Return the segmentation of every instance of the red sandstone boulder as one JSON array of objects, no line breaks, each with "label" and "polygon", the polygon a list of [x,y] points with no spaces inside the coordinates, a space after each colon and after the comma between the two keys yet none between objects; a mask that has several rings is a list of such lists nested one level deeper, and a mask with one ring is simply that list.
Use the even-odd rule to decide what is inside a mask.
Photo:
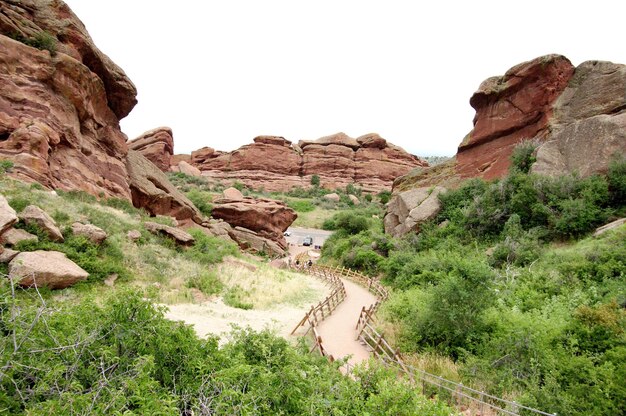
[{"label": "red sandstone boulder", "polygon": [[213,148],[207,147],[202,148],[192,152],[191,155],[190,163],[194,164],[197,167],[207,161],[215,157],[219,156],[218,152],[216,152]]},{"label": "red sandstone boulder", "polygon": [[253,139],[254,143],[258,143],[274,145],[286,147],[290,147],[292,142],[287,140],[283,137],[277,136],[258,136]]},{"label": "red sandstone boulder", "polygon": [[214,201],[212,212],[212,217],[224,220],[233,227],[241,227],[254,232],[259,236],[273,241],[279,245],[283,250],[287,248],[287,244],[282,233],[294,222],[298,215],[283,202],[269,199],[255,199],[250,197],[246,197],[241,200],[237,199],[221,199]]},{"label": "red sandstone boulder", "polygon": [[9,278],[14,281],[18,282],[20,286],[27,287],[47,287],[50,289],[63,289],[88,278],[89,274],[79,266],[67,258],[64,253],[52,251],[36,251],[32,252],[21,252],[14,257],[9,264]]},{"label": "red sandstone boulder", "polygon": [[[95,195],[101,194],[130,199],[126,172],[123,160],[127,152],[126,137],[119,129],[119,119],[127,115],[136,103],[136,90],[123,71],[94,46],[82,23],[63,2],[44,2],[33,0],[5,1],[0,4],[0,146],[0,156],[16,163],[10,175],[31,182],[36,181],[47,187],[68,190],[82,190]],[[48,50],[39,50],[9,38],[32,39],[44,32],[56,37],[56,52],[53,56]]]},{"label": "red sandstone boulder", "polygon": [[140,153],[154,164],[160,169],[165,172],[169,170],[174,146],[172,130],[168,127],[160,127],[146,132],[132,141],[128,142],[128,146],[130,150],[134,150]]}]

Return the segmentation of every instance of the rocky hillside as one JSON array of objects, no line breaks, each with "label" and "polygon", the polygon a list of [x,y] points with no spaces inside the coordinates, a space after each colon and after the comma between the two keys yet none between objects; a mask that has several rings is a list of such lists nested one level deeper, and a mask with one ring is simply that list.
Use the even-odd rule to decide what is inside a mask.
[{"label": "rocky hillside", "polygon": [[516,65],[503,75],[484,80],[469,102],[476,111],[473,129],[463,140],[454,159],[430,169],[418,169],[394,181],[394,194],[385,219],[385,228],[388,233],[399,236],[417,228],[422,220],[432,218],[439,208],[435,198],[427,198],[433,186],[456,187],[461,180],[471,178],[495,179],[504,176],[508,171],[513,150],[520,142],[531,141],[536,148],[532,157],[536,159],[531,172],[553,176],[576,172],[584,176],[606,172],[612,156],[626,153],[626,66],[603,61],[587,61],[575,68],[566,57],[559,55],[547,55]]},{"label": "rocky hillside", "polygon": [[148,132],[128,146],[126,135],[120,130],[119,121],[129,113],[136,103],[136,89],[124,72],[96,47],[81,21],[63,1],[9,0],[0,3],[0,160],[8,160],[11,164],[8,175],[23,181],[39,183],[46,188],[68,191],[83,191],[99,198],[118,198],[132,202],[135,207],[145,209],[149,214],[170,216],[188,226],[200,227],[209,234],[238,242],[242,248],[281,256],[287,246],[282,233],[296,217],[295,212],[280,202],[245,200],[245,209],[251,219],[274,209],[282,211],[280,218],[263,227],[251,221],[232,221],[232,228],[228,223],[205,217],[188,198],[176,189],[162,171],[169,169],[173,145],[171,129],[161,128]]},{"label": "rocky hillside", "polygon": [[[295,187],[307,187],[311,185],[311,179],[313,175],[319,176],[321,186],[331,189],[354,184],[368,191],[380,191],[390,187],[394,179],[417,167],[425,167],[429,165],[426,161],[408,153],[401,148],[390,143],[375,133],[364,135],[354,139],[341,132],[312,141],[301,141],[296,144],[282,137],[274,136],[257,136],[252,143],[231,152],[222,152],[206,147],[193,152],[189,155],[178,155],[171,157],[172,170],[176,171],[182,169],[179,165],[184,162],[183,166],[190,164],[200,170],[203,176],[228,183],[238,181],[254,189],[262,188],[267,191],[287,191]],[[165,159],[159,148],[167,152],[166,135],[163,135],[163,145],[142,145],[149,142],[146,136],[156,137],[155,133],[147,133],[131,142],[131,147],[143,146],[144,155],[154,161]]]}]

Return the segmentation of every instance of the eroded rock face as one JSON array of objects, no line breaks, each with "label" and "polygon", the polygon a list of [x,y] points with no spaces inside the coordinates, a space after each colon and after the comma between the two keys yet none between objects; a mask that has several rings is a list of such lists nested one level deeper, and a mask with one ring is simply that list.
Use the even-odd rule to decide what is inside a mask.
[{"label": "eroded rock face", "polygon": [[128,143],[129,149],[137,151],[153,163],[160,169],[165,172],[169,170],[174,147],[173,135],[172,130],[168,127],[160,127],[146,132]]},{"label": "eroded rock face", "polygon": [[9,276],[13,281],[17,281],[22,287],[47,287],[51,289],[63,289],[88,278],[89,274],[84,270],[66,257],[64,253],[52,251],[35,251],[33,252],[22,252],[16,255],[9,264]]},{"label": "eroded rock face", "polygon": [[[68,190],[82,190],[95,195],[101,194],[130,199],[126,172],[123,160],[126,154],[126,137],[119,129],[119,119],[127,115],[136,103],[136,89],[122,70],[96,48],[81,22],[62,1],[46,2],[31,0],[16,1],[10,0],[0,3],[0,109],[0,156],[16,163],[10,175],[29,182],[36,181],[47,187]],[[45,32],[56,38],[56,52],[53,56],[49,51],[36,49],[10,38],[30,39]]]},{"label": "eroded rock face", "polygon": [[595,173],[606,173],[613,154],[626,154],[626,66],[609,62],[595,61],[587,61],[578,66],[569,84],[554,106],[554,116],[551,121],[552,127],[544,142],[538,148],[536,154],[537,160],[532,167],[532,172],[547,175],[560,175],[576,171],[582,176],[588,176]]},{"label": "eroded rock face", "polygon": [[474,119],[474,128],[459,146],[457,156],[457,171],[463,178],[478,177],[489,179],[500,177],[506,174],[510,165],[510,156],[517,143],[534,138],[544,139],[555,102],[565,89],[574,72],[574,68],[568,59],[560,55],[547,55],[518,65],[510,69],[501,77],[495,77],[485,80],[471,98],[470,103],[476,111]]},{"label": "eroded rock face", "polygon": [[139,153],[135,151],[129,151],[126,160],[126,164],[129,175],[133,205],[136,207],[143,207],[153,215],[166,215],[182,220],[187,219],[191,219],[195,222],[201,224],[203,219],[202,215],[189,199],[174,187],[169,181],[166,175],[151,162]]},{"label": "eroded rock face", "polygon": [[276,136],[257,136],[253,143],[228,153],[215,152],[212,148],[204,148],[192,153],[190,162],[202,171],[203,176],[229,183],[239,181],[255,189],[262,188],[267,191],[286,191],[295,187],[310,187],[313,174],[320,177],[322,186],[329,188],[345,187],[350,184],[355,184],[371,191],[378,191],[389,187],[396,177],[406,173],[416,166],[427,166],[426,162],[389,143],[377,134],[373,133],[353,139],[342,132],[313,141],[301,141],[296,145],[282,137]]},{"label": "eroded rock face", "polygon": [[[227,199],[225,198],[214,201],[212,212],[212,217],[224,220],[233,228],[240,227],[253,232],[256,236],[273,241],[283,252],[288,246],[284,238],[283,233],[293,222],[297,218],[297,214],[283,202],[269,199],[256,199],[249,197],[245,197],[242,199]],[[241,244],[241,239],[231,233],[231,237]]]},{"label": "eroded rock face", "polygon": [[12,247],[23,241],[31,241],[38,242],[38,237],[24,230],[20,229],[11,228],[1,235],[0,240],[0,244]]}]

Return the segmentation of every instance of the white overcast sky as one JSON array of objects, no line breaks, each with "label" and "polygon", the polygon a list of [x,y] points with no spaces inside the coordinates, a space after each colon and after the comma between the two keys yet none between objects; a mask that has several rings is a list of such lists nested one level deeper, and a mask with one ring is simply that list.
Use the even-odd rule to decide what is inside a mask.
[{"label": "white overcast sky", "polygon": [[594,59],[626,63],[623,8],[615,1],[560,1],[556,0],[474,1],[262,0],[194,0],[65,0],[86,26],[97,46],[123,68],[138,88],[138,105],[120,124],[130,139],[157,126],[172,126],[176,153],[187,153],[204,146],[229,151],[247,143],[260,134],[281,135],[291,140],[314,139],[341,131],[353,137],[373,132],[417,155],[453,155],[465,134],[471,130],[474,113],[468,99],[485,78],[502,74],[515,64],[549,53],[562,53],[576,65]]}]

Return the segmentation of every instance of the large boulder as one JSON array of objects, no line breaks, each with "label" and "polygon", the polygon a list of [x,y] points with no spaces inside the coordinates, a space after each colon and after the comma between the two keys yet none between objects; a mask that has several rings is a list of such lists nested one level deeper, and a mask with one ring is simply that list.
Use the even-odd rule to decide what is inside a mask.
[{"label": "large boulder", "polygon": [[189,176],[199,177],[203,175],[202,174],[200,170],[194,166],[183,160],[182,160],[178,163],[177,168],[178,166],[178,171]]},{"label": "large boulder", "polygon": [[19,215],[20,220],[29,225],[34,225],[38,227],[46,233],[52,241],[59,242],[63,242],[64,240],[63,236],[56,224],[53,218],[40,208],[34,205],[29,205],[20,212]]},{"label": "large boulder", "polygon": [[146,132],[128,143],[129,149],[137,151],[166,173],[170,168],[171,160],[174,148],[173,134],[171,128],[167,127],[160,127]]},{"label": "large boulder", "polygon": [[263,253],[273,257],[281,257],[286,255],[287,251],[285,246],[271,239],[264,237],[253,231],[245,228],[236,226],[230,230],[230,235],[243,250],[248,250],[257,253]]},{"label": "large boulder", "polygon": [[126,160],[126,164],[129,175],[133,206],[144,208],[152,215],[165,215],[174,217],[177,219],[191,219],[198,224],[202,223],[203,216],[193,203],[175,187],[171,183],[165,174],[151,162],[138,152],[134,151],[129,151]]},{"label": "large boulder", "polygon": [[[68,190],[82,190],[94,195],[112,196],[131,199],[123,160],[127,152],[126,137],[120,130],[119,120],[128,114],[136,102],[136,89],[121,69],[96,48],[82,23],[62,1],[23,0],[2,2],[0,16],[0,139],[0,157],[12,160],[15,165],[9,175],[30,182],[38,182],[46,187]],[[57,52],[37,49],[26,44],[42,34],[50,34],[50,49],[55,46]]]},{"label": "large boulder", "polygon": [[67,258],[64,253],[52,251],[35,251],[33,252],[22,252],[15,256],[9,264],[9,278],[18,282],[20,286],[27,287],[37,286],[38,287],[47,287],[51,289],[62,289],[70,286],[82,280],[86,280],[89,275],[86,271]]},{"label": "large boulder", "polygon": [[18,220],[15,210],[9,205],[7,199],[2,195],[0,195],[0,236],[6,231],[12,227]]},{"label": "large boulder", "polygon": [[400,237],[410,232],[418,232],[421,224],[434,218],[441,211],[441,205],[438,197],[440,193],[445,192],[445,188],[438,186],[430,188],[418,188],[395,194],[389,202],[386,215],[384,221],[385,232],[395,237]]},{"label": "large boulder", "polygon": [[[294,222],[298,215],[283,202],[269,199],[246,197],[242,199],[228,199],[224,198],[214,201],[212,212],[214,218],[222,219],[233,227],[242,227],[255,233],[259,236],[276,242],[283,249],[287,248],[287,244],[282,233]],[[237,242],[237,238],[233,237]]]}]

